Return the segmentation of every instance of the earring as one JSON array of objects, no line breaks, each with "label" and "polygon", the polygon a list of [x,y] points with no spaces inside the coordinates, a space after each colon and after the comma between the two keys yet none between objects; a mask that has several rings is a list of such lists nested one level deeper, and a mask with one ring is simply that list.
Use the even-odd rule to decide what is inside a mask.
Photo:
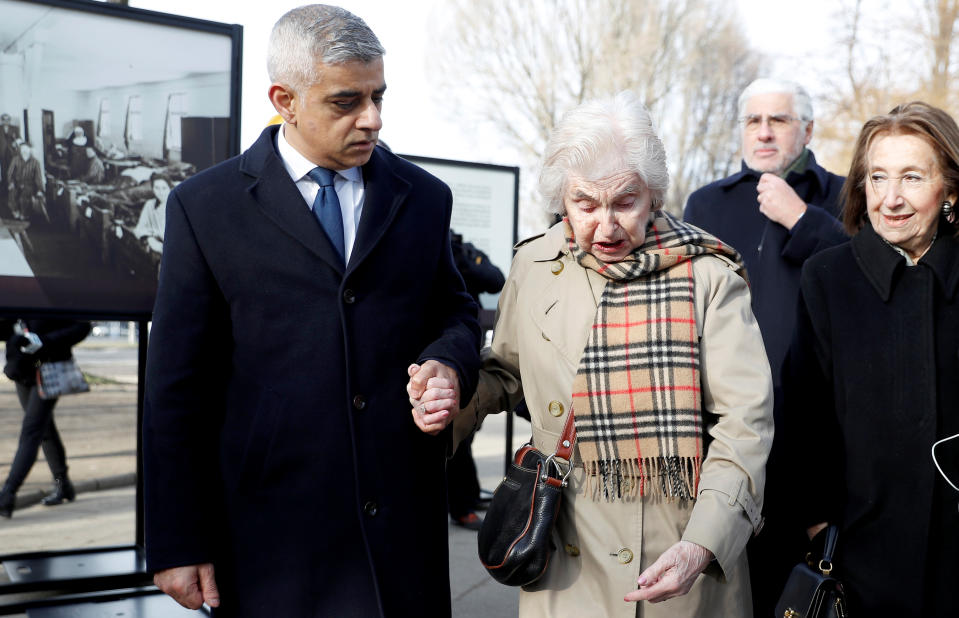
[{"label": "earring", "polygon": [[949,223],[955,223],[956,215],[953,204],[947,200],[942,203],[941,208],[942,215],[944,216]]}]

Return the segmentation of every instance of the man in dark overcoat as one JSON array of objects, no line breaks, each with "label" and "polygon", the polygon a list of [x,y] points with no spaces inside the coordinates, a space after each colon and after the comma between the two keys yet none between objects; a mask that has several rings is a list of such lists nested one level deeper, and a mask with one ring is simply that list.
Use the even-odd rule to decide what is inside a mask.
[{"label": "man in dark overcoat", "polygon": [[[270,98],[285,123],[265,130],[249,150],[182,183],[169,195],[164,249],[148,359],[144,433],[147,566],[159,587],[187,607],[214,606],[216,616],[450,616],[444,465],[448,438],[444,428],[475,389],[479,343],[475,307],[455,269],[449,243],[451,191],[435,177],[377,146],[384,83],[382,46],[362,20],[340,8],[312,4],[288,12],[274,26],[269,45]],[[435,385],[452,387],[427,408],[409,401]]]},{"label": "man in dark overcoat", "polygon": [[788,524],[790,489],[780,473],[782,452],[782,425],[781,368],[794,333],[801,269],[806,260],[819,251],[847,240],[837,219],[839,194],[845,179],[818,166],[814,154],[807,147],[813,135],[813,112],[810,96],[800,85],[785,80],[759,79],[748,85],[739,98],[743,163],[739,172],[698,189],[689,196],[683,219],[709,232],[736,248],[743,257],[750,283],[753,310],[762,334],[774,382],[774,413],[776,434],[767,467],[764,530],[748,545],[755,616],[770,616],[792,566],[802,558],[805,540],[799,527]]},{"label": "man in dark overcoat", "polygon": [[19,128],[11,124],[11,116],[6,113],[0,113],[0,206],[5,205],[8,193],[9,173],[9,166],[18,153],[17,143],[20,137]]},{"label": "man in dark overcoat", "polygon": [[33,155],[30,145],[22,141],[18,146],[19,155],[12,159],[10,163],[8,183],[9,199],[8,206],[14,218],[19,219],[29,219],[35,209],[34,205],[40,200],[44,200],[44,178],[40,163]]}]

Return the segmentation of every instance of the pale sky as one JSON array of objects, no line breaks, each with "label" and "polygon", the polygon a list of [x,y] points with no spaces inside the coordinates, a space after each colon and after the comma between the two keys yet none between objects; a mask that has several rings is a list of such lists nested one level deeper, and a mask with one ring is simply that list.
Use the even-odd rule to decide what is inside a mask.
[{"label": "pale sky", "polygon": [[[398,153],[507,165],[519,165],[518,155],[498,141],[491,133],[457,121],[454,104],[432,85],[426,70],[426,55],[430,50],[426,24],[432,8],[441,0],[342,0],[339,4],[364,19],[377,35],[386,49],[385,70],[388,89],[384,105],[384,128],[380,135]],[[237,2],[233,0],[131,0],[130,4],[135,7],[244,26],[243,38],[244,46],[242,89],[241,149],[248,147],[275,113],[267,98],[268,81],[265,66],[266,44],[271,27],[281,15],[303,1]],[[810,60],[825,55],[833,3],[822,0],[807,0],[800,10],[798,3],[766,0],[737,0],[751,41],[755,47],[778,57],[774,72],[802,81],[814,78],[816,71]],[[811,91],[817,90],[812,84],[806,84]]]}]

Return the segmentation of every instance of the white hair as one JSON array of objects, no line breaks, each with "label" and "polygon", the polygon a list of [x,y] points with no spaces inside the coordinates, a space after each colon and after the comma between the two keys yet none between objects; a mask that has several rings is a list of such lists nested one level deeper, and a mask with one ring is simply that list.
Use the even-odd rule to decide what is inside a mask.
[{"label": "white hair", "polygon": [[292,9],[280,18],[273,27],[268,44],[267,67],[271,82],[284,84],[298,93],[304,92],[318,80],[317,64],[340,64],[351,61],[370,62],[383,56],[385,52],[377,37],[362,19],[340,7],[318,4],[311,4]]},{"label": "white hair", "polygon": [[768,78],[759,78],[750,83],[743,91],[738,100],[739,117],[744,117],[747,103],[753,96],[761,94],[778,93],[791,94],[793,103],[793,112],[803,124],[804,130],[814,118],[811,98],[807,91],[798,83],[787,80]]},{"label": "white hair", "polygon": [[539,181],[539,189],[546,202],[546,211],[556,214],[565,214],[563,198],[570,173],[588,177],[614,169],[618,170],[627,169],[636,173],[650,191],[654,211],[663,205],[669,181],[664,147],[654,128],[649,112],[634,94],[627,90],[610,97],[587,102],[567,112],[553,130],[546,146]]}]

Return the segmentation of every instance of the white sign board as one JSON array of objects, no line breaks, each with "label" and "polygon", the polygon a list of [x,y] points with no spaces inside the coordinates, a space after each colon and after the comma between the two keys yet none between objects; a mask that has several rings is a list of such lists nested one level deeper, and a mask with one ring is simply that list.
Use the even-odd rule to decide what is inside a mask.
[{"label": "white sign board", "polygon": [[[453,196],[453,207],[450,228],[489,256],[491,262],[507,276],[513,255],[512,247],[518,241],[517,236],[519,168],[412,156],[400,155],[443,180],[451,189]],[[481,300],[485,308],[495,308],[495,296],[482,295]]]}]

